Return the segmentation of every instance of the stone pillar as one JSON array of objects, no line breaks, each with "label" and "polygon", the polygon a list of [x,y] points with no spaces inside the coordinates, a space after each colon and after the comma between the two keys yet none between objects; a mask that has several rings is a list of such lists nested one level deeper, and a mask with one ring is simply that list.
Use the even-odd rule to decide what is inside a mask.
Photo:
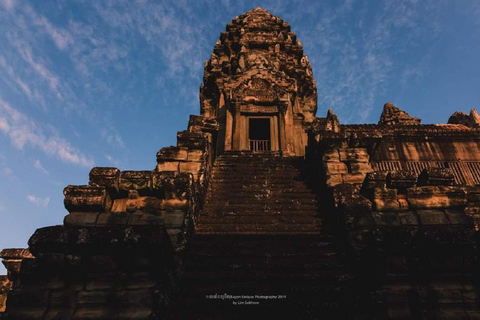
[{"label": "stone pillar", "polygon": [[240,139],[241,139],[240,135],[242,134],[241,129],[240,120],[241,122],[240,115],[240,107],[241,106],[237,105],[235,107],[233,123],[233,141],[232,146],[233,144],[233,150],[240,150]]},{"label": "stone pillar", "polygon": [[233,145],[232,142],[233,121],[234,120],[232,114],[230,110],[226,110],[226,121],[224,131],[225,129],[225,142],[224,146],[225,146],[224,150],[232,150]]},{"label": "stone pillar", "polygon": [[280,143],[280,149],[283,153],[284,155],[287,154],[288,156],[288,147],[287,140],[286,127],[285,114],[282,112],[280,112],[279,115],[279,127],[280,135],[279,135],[281,140]]}]

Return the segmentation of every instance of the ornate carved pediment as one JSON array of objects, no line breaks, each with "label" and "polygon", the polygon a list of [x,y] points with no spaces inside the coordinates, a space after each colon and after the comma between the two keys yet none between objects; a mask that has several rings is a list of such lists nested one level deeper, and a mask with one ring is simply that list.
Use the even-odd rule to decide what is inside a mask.
[{"label": "ornate carved pediment", "polygon": [[248,102],[258,104],[270,104],[277,103],[281,97],[284,93],[284,89],[271,83],[271,81],[261,78],[253,77],[241,83],[238,87],[233,90],[232,94],[232,98],[237,101]]}]

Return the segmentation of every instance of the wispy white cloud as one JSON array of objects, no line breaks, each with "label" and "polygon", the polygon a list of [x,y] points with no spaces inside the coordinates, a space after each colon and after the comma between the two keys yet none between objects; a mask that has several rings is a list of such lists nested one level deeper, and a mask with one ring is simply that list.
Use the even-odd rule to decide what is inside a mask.
[{"label": "wispy white cloud", "polygon": [[34,195],[28,195],[27,194],[26,199],[33,204],[38,207],[45,208],[48,206],[50,199],[49,197],[42,198]]},{"label": "wispy white cloud", "polygon": [[106,154],[105,157],[109,162],[117,167],[120,166],[120,161],[114,158],[110,155]]},{"label": "wispy white cloud", "polygon": [[60,100],[63,100],[63,97],[58,88],[59,86],[59,78],[55,75],[42,64],[36,61],[33,55],[33,52],[31,46],[25,42],[19,39],[17,39],[14,43],[17,50],[20,55],[34,70],[37,74],[47,82],[50,88],[56,95]]},{"label": "wispy white cloud", "polygon": [[48,170],[45,169],[41,163],[40,160],[36,159],[35,161],[34,159],[34,167],[45,174],[49,174]]},{"label": "wispy white cloud", "polygon": [[24,6],[24,10],[35,25],[44,29],[47,34],[51,37],[57,47],[62,50],[66,49],[70,45],[74,43],[73,38],[69,32],[65,29],[53,26],[49,20],[45,17],[36,13],[30,6]]},{"label": "wispy white cloud", "polygon": [[168,77],[179,81],[185,77],[197,78],[203,64],[201,57],[205,50],[211,50],[204,34],[205,24],[198,21],[199,17],[193,10],[190,5],[180,5],[173,6],[162,2],[158,3],[146,2],[141,5],[127,1],[118,1],[113,3],[102,2],[94,2],[94,8],[109,26],[120,31],[119,35],[126,35],[132,39],[138,38],[138,36],[150,46],[159,52],[166,68]]},{"label": "wispy white cloud", "polygon": [[4,68],[7,72],[7,73],[13,80],[23,92],[26,94],[31,101],[33,96],[32,91],[28,85],[19,77],[15,74],[14,69],[9,65],[7,63],[4,57],[0,55],[0,67]]},{"label": "wispy white cloud", "polygon": [[1,117],[0,118],[0,130],[5,132],[9,132],[10,131],[10,127],[6,119],[7,118]]},{"label": "wispy white cloud", "polygon": [[125,145],[122,138],[118,132],[112,127],[112,128],[102,130],[101,135],[104,140],[109,144],[115,147],[121,148],[125,148]]},{"label": "wispy white cloud", "polygon": [[14,8],[15,4],[15,1],[17,0],[1,0],[0,2],[3,7],[8,10],[12,10]]},{"label": "wispy white cloud", "polygon": [[66,140],[57,134],[53,134],[47,137],[37,123],[24,114],[15,109],[2,99],[0,97],[0,112],[5,116],[0,119],[0,130],[9,136],[11,142],[17,149],[23,149],[25,145],[29,145],[38,148],[48,155],[52,155],[65,162],[86,167],[91,167],[94,163],[92,159],[87,157],[75,148]]},{"label": "wispy white cloud", "polygon": [[[415,78],[421,77],[429,62],[429,56],[418,54],[420,60],[413,62],[416,69],[410,64],[401,64],[409,55],[409,51],[419,46],[422,41],[433,39],[439,31],[438,12],[444,5],[444,1],[403,1],[385,0],[376,7],[371,6],[368,2],[358,2],[346,1],[338,3],[319,3],[313,11],[322,13],[317,19],[305,22],[300,19],[298,22],[301,26],[311,22],[315,26],[305,34],[306,52],[310,58],[316,80],[319,100],[319,116],[323,116],[322,111],[331,108],[339,115],[341,123],[367,122],[373,109],[380,109],[383,102],[379,100],[393,83],[399,87]],[[300,13],[291,15],[298,17]],[[292,24],[294,31],[296,25]]]}]

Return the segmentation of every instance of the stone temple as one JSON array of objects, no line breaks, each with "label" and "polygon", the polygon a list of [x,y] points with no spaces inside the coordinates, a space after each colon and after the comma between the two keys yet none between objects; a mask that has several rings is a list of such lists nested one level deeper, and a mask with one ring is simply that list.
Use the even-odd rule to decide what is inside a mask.
[{"label": "stone temple", "polygon": [[200,116],[191,115],[187,130],[177,133],[177,145],[159,149],[155,169],[143,171],[120,171],[115,168],[95,167],[90,171],[88,185],[67,186],[64,191],[67,214],[62,225],[38,229],[30,239],[28,249],[5,249],[0,253],[9,275],[0,277],[0,319],[270,319],[480,319],[479,269],[480,187],[480,117],[474,109],[468,114],[455,112],[445,124],[422,125],[418,119],[389,103],[385,104],[378,124],[342,125],[331,109],[322,117],[317,117],[317,92],[310,63],[294,33],[286,22],[257,7],[231,21],[221,34],[205,67],[203,83],[200,89]]}]

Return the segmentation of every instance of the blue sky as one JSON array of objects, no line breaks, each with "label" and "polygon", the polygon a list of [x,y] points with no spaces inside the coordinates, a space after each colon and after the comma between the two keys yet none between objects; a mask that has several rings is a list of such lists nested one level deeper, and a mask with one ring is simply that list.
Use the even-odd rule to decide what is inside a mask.
[{"label": "blue sky", "polygon": [[385,101],[390,101],[426,123],[445,123],[455,110],[467,112],[473,107],[480,107],[480,0],[380,1],[197,1],[129,1],[28,1],[0,0],[0,247],[25,247],[31,234],[39,227],[60,224],[67,213],[63,206],[63,188],[69,184],[86,184],[91,166],[115,166],[121,169],[154,169],[155,154],[161,147],[175,144],[176,132],[186,128],[189,114],[199,114],[198,94],[203,72],[203,66],[226,23],[239,14],[260,6],[290,22],[311,62],[318,89],[318,116],[325,116],[328,108],[332,108],[342,123],[377,123]]}]

